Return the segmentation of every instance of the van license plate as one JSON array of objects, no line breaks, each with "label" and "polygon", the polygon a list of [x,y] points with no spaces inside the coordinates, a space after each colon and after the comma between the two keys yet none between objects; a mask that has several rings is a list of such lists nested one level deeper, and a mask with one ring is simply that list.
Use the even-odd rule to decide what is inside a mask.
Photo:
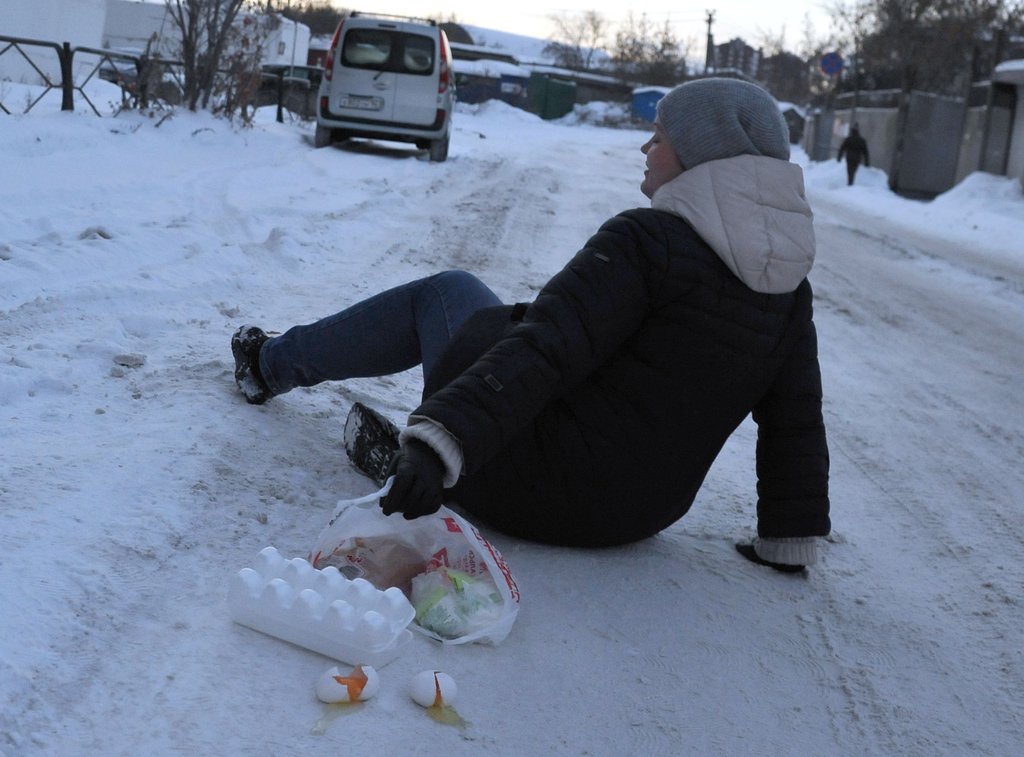
[{"label": "van license plate", "polygon": [[339,98],[337,107],[365,110],[382,110],[385,101],[381,98],[349,95]]}]

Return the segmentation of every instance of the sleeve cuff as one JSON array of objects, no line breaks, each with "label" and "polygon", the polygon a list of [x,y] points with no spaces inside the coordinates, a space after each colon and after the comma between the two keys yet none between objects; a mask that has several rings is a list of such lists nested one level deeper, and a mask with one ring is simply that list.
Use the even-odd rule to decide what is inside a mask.
[{"label": "sleeve cuff", "polygon": [[400,432],[399,439],[400,443],[404,442],[409,439],[416,439],[425,443],[437,453],[445,467],[444,488],[451,488],[457,482],[463,468],[464,458],[460,443],[457,438],[441,425],[429,418],[422,416],[410,416],[409,425]]},{"label": "sleeve cuff", "polygon": [[755,552],[761,559],[771,562],[788,565],[814,565],[817,561],[817,541],[815,537],[767,538],[759,538],[754,539],[753,545]]}]

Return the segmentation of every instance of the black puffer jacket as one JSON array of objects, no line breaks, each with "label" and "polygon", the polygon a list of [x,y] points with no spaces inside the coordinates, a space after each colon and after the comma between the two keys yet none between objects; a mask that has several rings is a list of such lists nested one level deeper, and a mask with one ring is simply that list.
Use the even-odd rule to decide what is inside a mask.
[{"label": "black puffer jacket", "polygon": [[465,323],[428,383],[425,402],[413,413],[439,423],[461,441],[465,465],[453,496],[464,509],[501,530],[528,539],[567,545],[608,545],[641,539],[660,531],[686,513],[723,443],[751,411],[757,424],[758,532],[763,537],[815,536],[829,533],[828,456],[821,412],[821,388],[809,282],[805,279],[793,293],[759,294],[741,283],[683,219],[663,211],[633,210],[612,218],[541,292],[519,321],[496,323],[493,311]]}]

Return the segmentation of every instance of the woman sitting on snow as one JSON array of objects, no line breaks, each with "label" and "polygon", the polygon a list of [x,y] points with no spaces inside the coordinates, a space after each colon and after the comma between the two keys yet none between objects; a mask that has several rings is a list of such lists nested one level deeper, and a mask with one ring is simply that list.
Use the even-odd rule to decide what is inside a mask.
[{"label": "woman sitting on snow", "polygon": [[256,327],[244,326],[232,338],[237,381],[248,401],[257,404],[300,385],[394,373],[422,364],[425,378],[423,402],[410,416],[398,449],[385,428],[365,445],[376,415],[358,407],[367,421],[355,462],[389,461],[395,480],[381,507],[410,519],[436,511],[444,500],[510,535],[548,543],[578,546],[614,545],[650,537],[685,515],[726,439],[751,412],[758,428],[756,456],[758,539],[736,547],[751,561],[794,572],[816,561],[816,538],[830,533],[827,446],[821,411],[822,394],[808,273],[816,250],[800,167],[789,162],[788,130],[771,95],[754,85],[735,80],[704,79],[677,86],[659,102],[654,136],[642,147],[647,167],[641,187],[652,208],[631,210],[609,219],[529,305],[503,306],[487,287],[467,272],[449,271],[399,286],[310,325],[297,326],[272,339]]}]

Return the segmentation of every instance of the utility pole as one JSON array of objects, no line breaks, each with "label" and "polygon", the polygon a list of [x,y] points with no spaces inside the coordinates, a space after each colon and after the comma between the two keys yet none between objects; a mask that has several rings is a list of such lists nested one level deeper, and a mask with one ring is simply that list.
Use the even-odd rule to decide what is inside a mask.
[{"label": "utility pole", "polygon": [[712,26],[715,15],[715,11],[709,9],[706,13],[707,32],[706,45],[706,57],[705,61],[704,74],[707,75],[709,71],[713,66],[713,57],[714,45],[712,31]]}]

